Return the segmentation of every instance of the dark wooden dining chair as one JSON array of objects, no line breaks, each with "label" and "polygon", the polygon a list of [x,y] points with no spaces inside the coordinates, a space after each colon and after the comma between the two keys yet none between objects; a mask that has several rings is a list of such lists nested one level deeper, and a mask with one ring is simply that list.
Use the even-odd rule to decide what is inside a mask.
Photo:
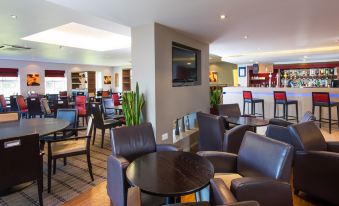
[{"label": "dark wooden dining chair", "polygon": [[37,115],[40,116],[41,119],[44,114],[41,108],[41,103],[39,98],[35,97],[28,97],[27,100],[28,116],[30,118],[35,118]]},{"label": "dark wooden dining chair", "polygon": [[18,137],[0,139],[0,163],[1,167],[0,172],[0,191],[6,191],[8,188],[31,181],[37,181],[39,198],[39,204],[42,206],[43,204],[42,194],[43,190],[43,155],[40,151],[39,142],[39,134],[30,134],[30,135]]},{"label": "dark wooden dining chair", "polygon": [[48,194],[51,190],[51,180],[52,160],[53,162],[53,174],[57,173],[56,172],[56,160],[60,158],[64,158],[81,155],[86,155],[89,173],[92,181],[94,181],[94,179],[92,171],[92,167],[90,157],[90,142],[92,134],[93,122],[91,116],[88,121],[87,128],[71,128],[66,130],[72,131],[78,135],[78,131],[86,130],[86,134],[83,136],[73,135],[75,136],[64,138],[60,138],[53,140],[48,140]]},{"label": "dark wooden dining chair", "polygon": [[91,111],[94,118],[93,120],[94,124],[94,133],[93,137],[92,144],[94,144],[96,136],[96,129],[101,129],[102,133],[101,148],[103,148],[104,138],[106,128],[107,129],[113,128],[119,126],[120,126],[123,124],[119,121],[114,119],[110,119],[104,120],[102,113],[99,107],[99,105],[95,104],[91,104]]}]

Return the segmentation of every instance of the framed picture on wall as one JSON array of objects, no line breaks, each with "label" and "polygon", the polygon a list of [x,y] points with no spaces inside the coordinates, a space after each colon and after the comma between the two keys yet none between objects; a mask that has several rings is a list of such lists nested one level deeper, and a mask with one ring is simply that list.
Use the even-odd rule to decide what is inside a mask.
[{"label": "framed picture on wall", "polygon": [[246,67],[239,67],[239,77],[246,77]]},{"label": "framed picture on wall", "polygon": [[119,74],[117,73],[115,73],[114,76],[115,80],[114,78],[115,85],[114,83],[115,87],[119,87]]},{"label": "framed picture on wall", "polygon": [[27,74],[27,81],[26,79],[27,86],[40,86],[40,78],[39,74]]},{"label": "framed picture on wall", "polygon": [[212,82],[217,82],[218,78],[218,73],[215,71],[210,71],[209,76],[209,81]]},{"label": "framed picture on wall", "polygon": [[104,76],[104,84],[111,84],[111,76]]}]

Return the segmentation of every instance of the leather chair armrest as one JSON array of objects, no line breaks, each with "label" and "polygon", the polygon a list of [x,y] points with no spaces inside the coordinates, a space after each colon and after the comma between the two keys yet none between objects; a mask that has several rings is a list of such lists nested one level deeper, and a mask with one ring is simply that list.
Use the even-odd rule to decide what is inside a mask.
[{"label": "leather chair armrest", "polygon": [[157,145],[156,146],[156,150],[157,152],[166,151],[182,151],[174,145],[168,144],[159,144]]},{"label": "leather chair armrest", "polygon": [[228,205],[226,204],[237,202],[237,201],[231,192],[227,187],[225,183],[219,178],[215,178],[210,180],[210,191],[211,189],[210,197],[210,201],[212,205]]},{"label": "leather chair armrest", "polygon": [[[273,124],[269,124],[267,127],[267,129],[265,135],[266,136],[273,139],[290,144],[292,144],[291,137],[290,133],[287,127],[282,126]],[[283,119],[282,121],[284,121]]]},{"label": "leather chair armrest", "polygon": [[260,204],[256,201],[244,201],[240,202],[237,202],[225,205],[216,205],[219,206],[260,206]]},{"label": "leather chair armrest", "polygon": [[197,153],[197,154],[206,158],[213,164],[215,173],[227,173],[232,172],[232,173],[236,172],[237,164],[237,159],[238,155],[230,153],[215,151],[201,151]]},{"label": "leather chair armrest", "polygon": [[294,123],[292,123],[281,119],[273,118],[269,120],[269,124],[276,125],[284,127],[286,127],[292,124]]},{"label": "leather chair armrest", "polygon": [[107,161],[107,193],[110,198],[113,205],[124,205],[126,204],[127,196],[126,197],[128,187],[125,176],[126,170],[130,162],[123,157],[121,156],[117,156],[109,155]]},{"label": "leather chair armrest", "polygon": [[339,153],[339,143],[338,141],[334,141],[332,142],[327,142],[327,150],[331,152]]},{"label": "leather chair armrest", "polygon": [[292,206],[292,198],[291,187],[289,183],[276,180],[266,177],[243,177],[245,178],[240,178],[232,180],[231,189],[232,193],[234,194],[238,201],[244,201],[253,200],[257,201],[261,204],[264,205],[287,206]]}]

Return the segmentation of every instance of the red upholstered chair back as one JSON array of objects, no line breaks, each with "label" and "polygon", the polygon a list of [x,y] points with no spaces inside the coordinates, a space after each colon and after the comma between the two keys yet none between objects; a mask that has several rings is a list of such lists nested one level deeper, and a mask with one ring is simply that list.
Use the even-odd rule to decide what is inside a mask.
[{"label": "red upholstered chair back", "polygon": [[17,98],[17,102],[19,110],[19,111],[23,111],[28,109],[27,106],[27,105],[23,96],[22,95],[18,95]]},{"label": "red upholstered chair back", "polygon": [[284,91],[274,91],[274,101],[287,101],[287,99],[286,92]]},{"label": "red upholstered chair back", "polygon": [[87,114],[86,105],[86,96],[76,96],[76,107],[78,111],[78,115],[81,116],[83,116]]},{"label": "red upholstered chair back", "polygon": [[0,95],[0,103],[3,108],[6,107],[7,107],[7,103],[5,98],[4,95]]},{"label": "red upholstered chair back", "polygon": [[315,103],[330,103],[330,99],[329,94],[328,92],[312,92],[312,102]]},{"label": "red upholstered chair back", "polygon": [[243,99],[250,100],[252,100],[252,92],[250,91],[243,91]]},{"label": "red upholstered chair back", "polygon": [[107,91],[103,91],[102,94],[102,98],[106,98],[109,97],[109,92]]},{"label": "red upholstered chair back", "polygon": [[67,97],[67,91],[60,91],[59,94],[60,97]]},{"label": "red upholstered chair back", "polygon": [[112,96],[112,98],[114,102],[114,106],[119,106],[120,104],[119,97],[118,93],[113,93]]}]

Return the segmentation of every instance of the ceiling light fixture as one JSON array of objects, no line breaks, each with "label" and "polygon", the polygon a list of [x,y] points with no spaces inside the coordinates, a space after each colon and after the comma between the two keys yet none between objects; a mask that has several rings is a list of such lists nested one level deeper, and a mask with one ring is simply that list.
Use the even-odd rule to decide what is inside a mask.
[{"label": "ceiling light fixture", "polygon": [[255,60],[251,59],[250,62],[253,62]]},{"label": "ceiling light fixture", "polygon": [[304,59],[310,58],[307,56],[303,56]]},{"label": "ceiling light fixture", "polygon": [[257,61],[254,63],[259,64],[259,62]]},{"label": "ceiling light fixture", "polygon": [[191,65],[191,62],[187,62],[187,65]]},{"label": "ceiling light fixture", "polygon": [[13,19],[17,19],[17,16],[15,15],[11,15],[12,20]]},{"label": "ceiling light fixture", "polygon": [[221,16],[220,14],[220,18],[221,20],[226,19],[226,15],[222,14]]},{"label": "ceiling light fixture", "polygon": [[99,29],[76,23],[72,22],[61,26],[44,31],[23,38],[21,39],[31,41],[50,44],[66,47],[64,46],[90,50],[99,51],[107,51],[126,48],[131,48],[131,37]]},{"label": "ceiling light fixture", "polygon": [[248,39],[248,36],[246,35],[245,34],[244,39]]}]

